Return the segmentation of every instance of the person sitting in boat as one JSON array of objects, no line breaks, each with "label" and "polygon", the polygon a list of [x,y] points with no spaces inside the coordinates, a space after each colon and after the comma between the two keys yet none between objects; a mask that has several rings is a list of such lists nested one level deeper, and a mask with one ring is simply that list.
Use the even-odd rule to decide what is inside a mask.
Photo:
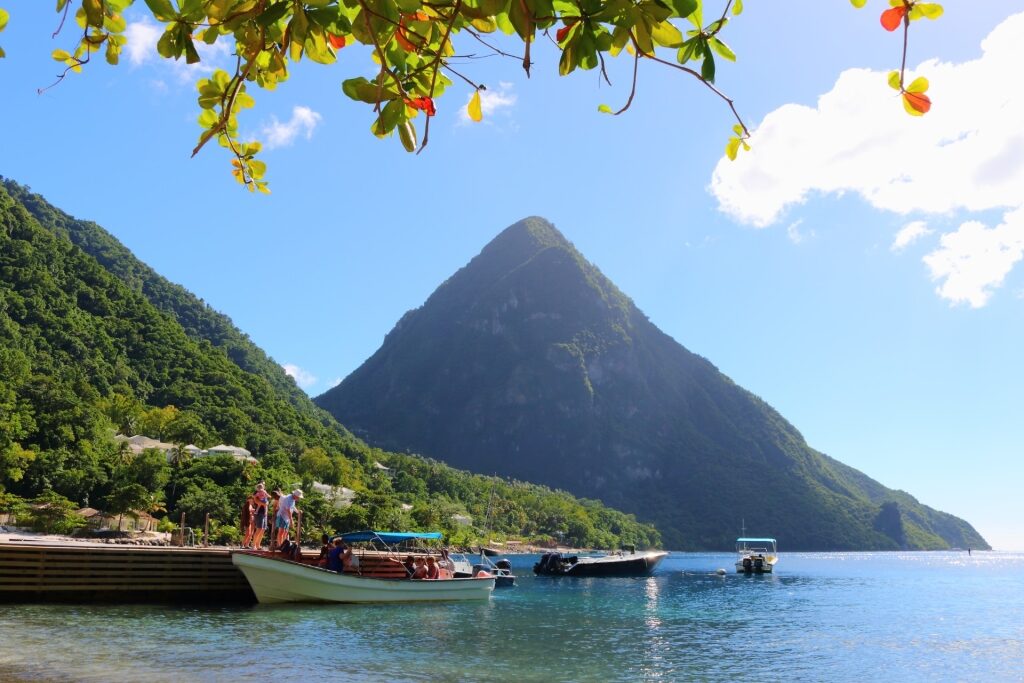
[{"label": "person sitting in boat", "polygon": [[414,559],[412,555],[408,555],[403,563],[409,577],[411,578],[415,571],[415,563]]},{"label": "person sitting in boat", "polygon": [[423,557],[417,557],[415,561],[414,571],[411,577],[413,579],[423,579],[427,578],[427,569]]},{"label": "person sitting in boat", "polygon": [[341,538],[335,538],[332,547],[327,551],[326,558],[326,568],[337,573],[343,573],[351,558],[351,552],[345,545]]},{"label": "person sitting in boat", "polygon": [[423,578],[435,580],[439,578],[439,568],[437,565],[433,556],[428,556],[426,560],[426,576]]},{"label": "person sitting in boat", "polygon": [[320,552],[318,557],[317,564],[322,567],[327,565],[328,554],[332,548],[332,543],[328,534],[324,533],[321,537],[321,544]]},{"label": "person sitting in boat", "polygon": [[299,489],[295,489],[291,494],[281,497],[278,502],[275,522],[277,529],[277,543],[279,547],[289,536],[289,531],[295,517],[301,515],[301,511],[297,508],[297,501],[303,498],[303,492]]}]

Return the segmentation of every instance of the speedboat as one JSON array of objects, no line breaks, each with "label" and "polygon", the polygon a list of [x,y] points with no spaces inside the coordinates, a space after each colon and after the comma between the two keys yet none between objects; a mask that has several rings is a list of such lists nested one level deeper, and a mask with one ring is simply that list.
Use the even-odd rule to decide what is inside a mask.
[{"label": "speedboat", "polygon": [[778,562],[777,543],[775,538],[757,538],[739,537],[736,542],[737,559],[735,564],[737,573],[757,574],[772,573],[774,565]]},{"label": "speedboat", "polygon": [[567,556],[557,552],[545,553],[534,566],[534,573],[538,575],[553,576],[596,577],[622,577],[645,576],[651,573],[668,553],[664,551],[644,551],[638,552],[632,549],[607,555],[597,556]]},{"label": "speedboat", "polygon": [[232,552],[232,563],[241,570],[261,604],[292,602],[364,603],[479,600],[488,599],[495,586],[495,576],[484,570],[464,578],[455,578],[450,571],[445,571],[440,579],[410,580],[396,545],[415,539],[440,539],[440,533],[393,533],[368,531],[342,535],[344,543],[370,542],[379,548],[354,551],[343,572],[339,573],[307,562],[288,559],[281,555],[267,552],[241,550]]}]

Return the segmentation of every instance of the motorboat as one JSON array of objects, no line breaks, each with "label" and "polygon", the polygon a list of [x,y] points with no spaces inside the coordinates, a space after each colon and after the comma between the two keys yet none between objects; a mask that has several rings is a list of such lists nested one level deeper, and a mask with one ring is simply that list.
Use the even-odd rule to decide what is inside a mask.
[{"label": "motorboat", "polygon": [[368,531],[341,535],[346,545],[366,541],[376,547],[354,550],[341,573],[326,569],[313,562],[289,559],[282,555],[268,552],[242,550],[232,551],[232,563],[242,571],[260,604],[295,602],[359,603],[410,602],[482,600],[488,599],[495,586],[495,576],[487,571],[476,571],[472,576],[456,578],[451,570],[444,569],[439,579],[410,579],[402,560],[402,554],[397,549],[398,544],[416,539],[435,540],[441,537],[440,533],[396,533]]},{"label": "motorboat", "polygon": [[533,569],[535,574],[546,576],[600,577],[628,577],[649,575],[668,554],[664,551],[642,551],[638,552],[633,548],[611,554],[596,556],[570,556],[557,552],[544,553]]},{"label": "motorboat", "polygon": [[772,573],[774,565],[778,562],[777,543],[775,538],[761,538],[741,537],[736,540],[737,559],[735,564],[737,573],[754,574]]}]

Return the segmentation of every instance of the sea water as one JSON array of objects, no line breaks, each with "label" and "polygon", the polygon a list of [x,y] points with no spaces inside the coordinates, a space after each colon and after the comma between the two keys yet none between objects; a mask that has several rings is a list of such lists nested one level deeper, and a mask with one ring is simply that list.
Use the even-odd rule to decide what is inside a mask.
[{"label": "sea water", "polygon": [[732,573],[734,557],[727,554],[672,553],[651,577],[574,579],[532,576],[533,555],[513,557],[518,587],[497,590],[487,602],[437,604],[225,607],[109,605],[0,605],[0,681],[345,681],[356,680],[513,681],[756,680],[779,681],[1024,681],[1024,553],[974,552],[921,553],[783,553],[775,575],[745,576]]}]

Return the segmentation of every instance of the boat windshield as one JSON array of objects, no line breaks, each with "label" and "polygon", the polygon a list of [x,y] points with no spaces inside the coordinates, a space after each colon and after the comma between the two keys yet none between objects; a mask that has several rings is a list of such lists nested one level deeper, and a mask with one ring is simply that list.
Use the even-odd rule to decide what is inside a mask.
[{"label": "boat windshield", "polygon": [[378,541],[390,546],[413,540],[438,540],[442,538],[441,532],[394,532],[368,531],[352,532],[341,535],[342,540],[347,544],[358,542],[367,542]]},{"label": "boat windshield", "polygon": [[776,540],[773,538],[752,538],[742,537],[737,539],[736,544],[737,552],[746,553],[776,554]]}]

